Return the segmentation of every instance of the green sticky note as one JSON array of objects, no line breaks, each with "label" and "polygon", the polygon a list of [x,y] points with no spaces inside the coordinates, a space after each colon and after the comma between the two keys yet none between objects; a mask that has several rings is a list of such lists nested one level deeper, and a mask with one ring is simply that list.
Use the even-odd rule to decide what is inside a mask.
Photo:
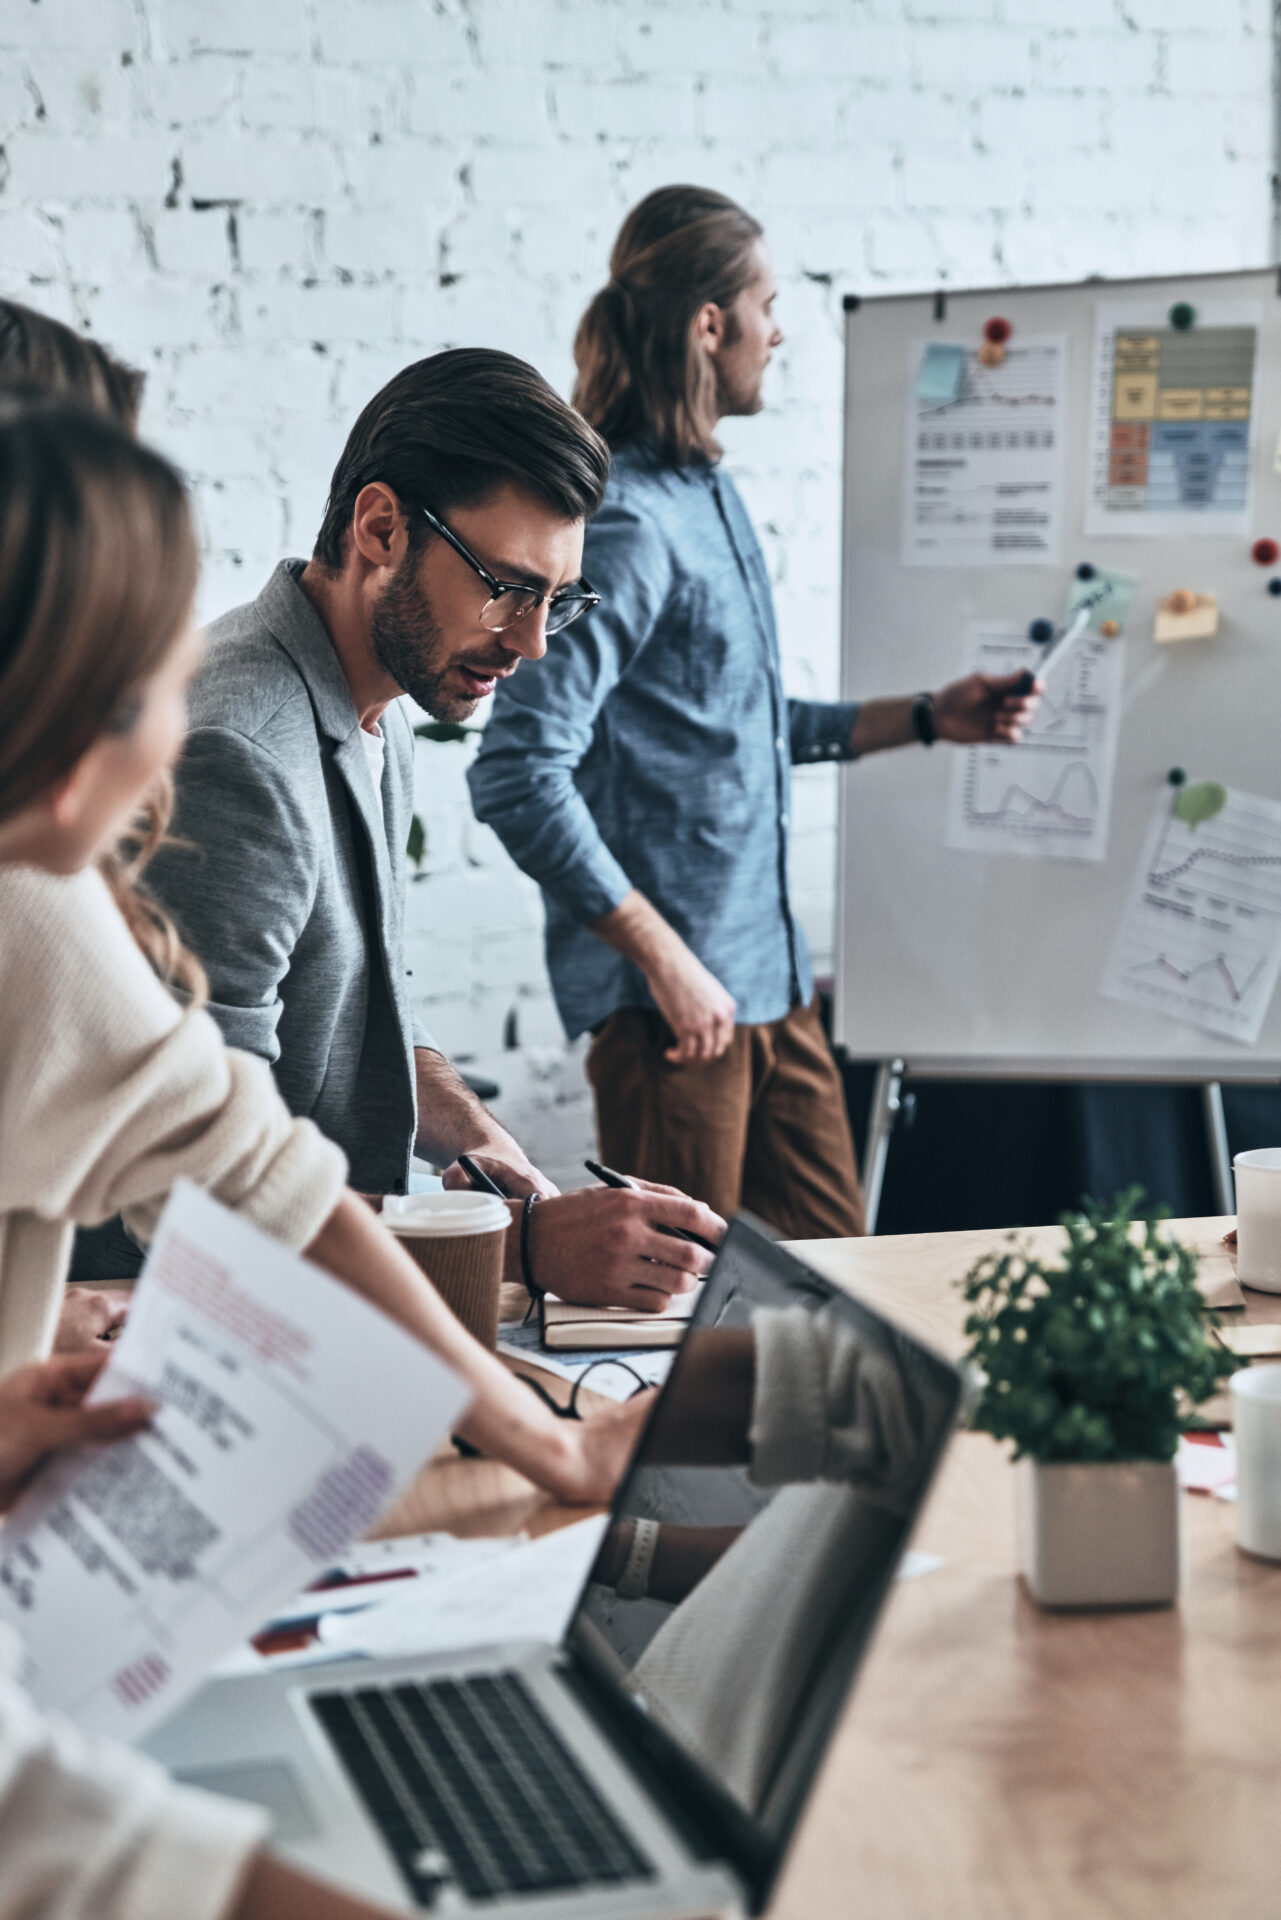
[{"label": "green sticky note", "polygon": [[966,351],[963,346],[940,343],[928,343],[916,380],[916,398],[925,405],[939,407],[953,403],[958,397],[965,367]]},{"label": "green sticky note", "polygon": [[1222,784],[1212,781],[1204,781],[1185,787],[1180,793],[1176,801],[1174,810],[1176,817],[1195,829],[1199,824],[1216,816],[1227,803],[1227,791]]}]

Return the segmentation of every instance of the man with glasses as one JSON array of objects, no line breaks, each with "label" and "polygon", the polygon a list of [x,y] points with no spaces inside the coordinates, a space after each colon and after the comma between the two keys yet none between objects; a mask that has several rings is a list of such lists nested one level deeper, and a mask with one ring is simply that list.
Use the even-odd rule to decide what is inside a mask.
[{"label": "man with glasses", "polygon": [[[191,700],[189,739],[177,772],[174,837],[149,866],[148,879],[209,971],[211,1010],[229,1042],[271,1061],[284,1099],[348,1152],[351,1184],[373,1196],[405,1193],[414,1149],[447,1171],[449,1185],[469,1184],[455,1160],[466,1152],[514,1198],[508,1273],[586,1303],[659,1307],[710,1264],[705,1249],[656,1230],[660,1225],[716,1239],[724,1222],[673,1190],[613,1191],[603,1187],[561,1197],[471,1092],[409,1010],[402,931],[415,738],[403,693],[440,722],[461,722],[523,662],[542,658],[546,639],[599,600],[580,573],[585,524],[603,496],[610,456],[595,432],[527,365],[505,354],[471,349],[440,354],[404,369],[363,410],[338,461],[312,559],[282,561],[256,600],[217,619]],[[124,1276],[139,1257],[117,1222],[80,1240],[76,1277]]]}]

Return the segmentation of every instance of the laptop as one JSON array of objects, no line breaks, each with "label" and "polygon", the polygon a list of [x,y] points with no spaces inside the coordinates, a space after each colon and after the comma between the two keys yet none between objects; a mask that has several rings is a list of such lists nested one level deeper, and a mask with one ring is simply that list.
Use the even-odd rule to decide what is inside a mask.
[{"label": "laptop", "polygon": [[262,1804],[275,1816],[273,1847],[305,1868],[394,1911],[576,1920],[760,1912],[768,1899],[957,1415],[963,1384],[954,1367],[739,1218],[730,1226],[636,1456],[612,1504],[609,1526],[560,1646],[516,1643],[415,1658],[358,1660],[213,1681],[149,1738],[146,1747],[181,1780]]}]

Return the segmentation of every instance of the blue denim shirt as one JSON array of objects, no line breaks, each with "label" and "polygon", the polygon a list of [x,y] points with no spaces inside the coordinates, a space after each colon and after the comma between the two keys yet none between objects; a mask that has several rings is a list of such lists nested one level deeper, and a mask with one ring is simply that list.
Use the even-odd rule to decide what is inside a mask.
[{"label": "blue denim shirt", "polygon": [[643,973],[587,930],[638,887],[734,997],[741,1024],[775,1021],[813,993],[809,956],[787,892],[790,763],[849,758],[856,704],[788,701],[783,692],[772,597],[763,554],[738,491],[718,465],[670,466],[642,443],[616,453],[603,507],[587,529],[582,572],[603,597],[601,605],[549,640],[547,656],[501,684],[469,781],[474,809],[544,892],[548,968],[560,1015],[571,1039],[621,1007],[653,1005]]}]

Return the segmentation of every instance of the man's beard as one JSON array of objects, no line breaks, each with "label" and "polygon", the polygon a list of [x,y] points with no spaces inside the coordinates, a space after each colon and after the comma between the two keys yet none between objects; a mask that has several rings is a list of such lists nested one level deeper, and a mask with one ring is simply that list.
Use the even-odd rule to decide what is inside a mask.
[{"label": "man's beard", "polygon": [[[460,660],[449,653],[444,636],[434,620],[430,603],[417,578],[417,556],[409,552],[375,605],[371,619],[370,635],[377,660],[385,672],[435,720],[456,723],[468,719],[478,704],[478,699],[448,688],[445,675]],[[494,670],[500,671],[509,663],[505,657]]]}]

